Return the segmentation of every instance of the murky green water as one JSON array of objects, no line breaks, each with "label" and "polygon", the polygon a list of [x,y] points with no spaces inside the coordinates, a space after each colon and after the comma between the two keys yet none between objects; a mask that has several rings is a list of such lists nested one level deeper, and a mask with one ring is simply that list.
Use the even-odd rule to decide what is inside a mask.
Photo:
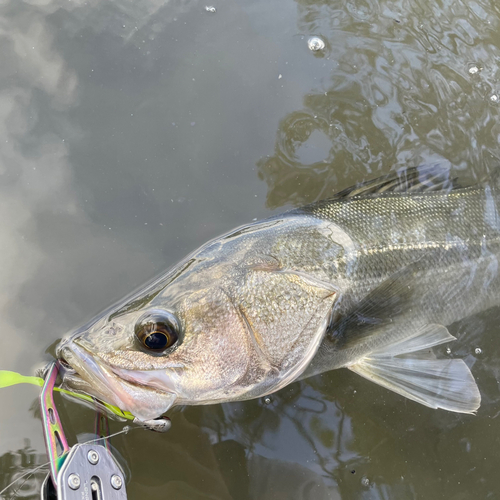
[{"label": "murky green water", "polygon": [[[0,13],[0,368],[28,373],[51,357],[44,350],[66,333],[212,237],[255,218],[318,199],[354,183],[397,168],[434,163],[450,164],[459,177],[480,177],[498,166],[500,127],[500,9],[493,0],[397,1],[348,0],[214,1],[215,14],[204,9],[211,4],[192,0],[1,0]],[[406,400],[343,370],[296,383],[272,396],[270,400],[187,408],[172,415],[173,429],[164,435],[137,430],[112,442],[129,466],[129,499],[444,499],[499,499],[500,379],[499,310],[494,310],[451,327],[459,340],[450,346],[454,354],[466,359],[478,381],[484,401],[476,417],[435,411]],[[23,386],[2,390],[0,404],[0,489],[27,466],[45,461],[40,422],[36,415],[36,388]],[[59,400],[64,424],[71,442],[90,438],[94,413],[72,402]],[[35,499],[41,474],[25,483],[18,496]],[[311,53],[306,41],[315,34],[326,43],[324,51]],[[113,432],[124,424],[114,422]]]}]

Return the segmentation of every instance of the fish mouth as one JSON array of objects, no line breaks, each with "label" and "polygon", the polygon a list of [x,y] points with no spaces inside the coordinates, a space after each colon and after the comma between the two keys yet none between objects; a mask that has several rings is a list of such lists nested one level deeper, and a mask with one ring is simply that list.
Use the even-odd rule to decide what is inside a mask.
[{"label": "fish mouth", "polygon": [[112,404],[124,411],[131,412],[138,420],[150,420],[161,416],[174,405],[178,395],[172,390],[162,390],[142,384],[141,377],[129,374],[127,370],[114,369],[75,341],[71,341],[66,343],[58,349],[57,355],[62,367],[63,385],[72,391],[89,395],[95,397],[104,402]]}]

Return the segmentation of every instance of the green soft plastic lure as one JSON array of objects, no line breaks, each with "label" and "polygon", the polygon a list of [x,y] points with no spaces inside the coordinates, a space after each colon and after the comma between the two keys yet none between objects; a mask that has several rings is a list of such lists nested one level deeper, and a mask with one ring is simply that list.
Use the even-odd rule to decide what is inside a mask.
[{"label": "green soft plastic lure", "polygon": [[[0,388],[3,388],[19,384],[28,384],[35,385],[39,387],[43,387],[44,381],[42,378],[33,376],[25,376],[15,372],[4,370],[0,370]],[[107,403],[99,402],[103,405],[112,413],[120,417],[130,420],[134,420],[135,417],[129,412],[120,410],[118,407]],[[54,390],[90,402],[96,402],[91,396],[76,393],[63,389],[55,387]]]}]

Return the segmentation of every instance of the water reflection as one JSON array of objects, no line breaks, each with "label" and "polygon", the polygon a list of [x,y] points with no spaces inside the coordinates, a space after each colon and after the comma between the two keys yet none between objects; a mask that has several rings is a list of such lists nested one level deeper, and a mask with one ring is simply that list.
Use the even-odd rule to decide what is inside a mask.
[{"label": "water reflection", "polygon": [[[239,440],[230,437],[218,439],[209,428],[204,428],[183,413],[177,413],[174,417],[175,432],[160,439],[149,432],[131,432],[123,446],[129,454],[128,461],[134,471],[134,480],[129,486],[129,495],[145,498],[180,498],[187,499],[210,498],[248,500],[266,499],[323,500],[336,500],[340,498],[336,486],[308,467],[292,461],[267,457],[249,448]],[[151,461],[151,455],[161,457],[161,460]],[[149,467],[143,466],[146,461]]]},{"label": "water reflection", "polygon": [[[307,203],[393,168],[440,162],[450,164],[456,172],[479,177],[498,163],[499,32],[499,7],[492,1],[417,2],[360,0],[341,2],[305,0],[272,8],[269,2],[236,2],[218,5],[216,15],[207,14],[200,2],[185,0],[112,1],[60,0],[6,0],[0,13],[0,138],[0,332],[10,342],[0,367],[24,370],[38,362],[44,347],[160,268],[214,235],[264,213],[260,201],[244,204],[244,196],[255,198],[253,161],[271,151],[277,121],[281,118],[272,155],[259,161],[258,174],[268,184],[267,204],[271,209]],[[500,357],[497,335],[498,310],[456,324],[451,332],[458,337],[451,354],[466,358],[478,380],[484,401],[477,417],[458,416],[425,409],[341,370],[295,384],[273,396],[271,402],[257,401],[185,409],[173,416],[173,430],[164,436],[138,431],[114,440],[132,470],[129,498],[269,498],[362,499],[425,498],[434,499],[497,498],[496,478]],[[44,455],[39,423],[28,410],[33,388],[2,392],[0,481],[5,484]],[[72,436],[93,424],[93,415],[70,402],[63,423]],[[310,53],[306,41],[315,34],[327,42],[323,52]],[[16,452],[21,435],[40,439]],[[219,198],[228,212],[238,212],[239,220],[223,219]],[[28,497],[37,487],[38,475],[24,486]],[[139,231],[134,219],[149,223],[150,232]],[[197,7],[197,12],[174,27],[174,21]],[[212,232],[198,228],[220,217]],[[218,176],[205,165],[223,164]],[[195,21],[208,15],[213,25]],[[216,199],[216,209],[207,209],[209,199]],[[221,183],[218,192],[206,187]],[[289,94],[278,94],[283,84]],[[159,232],[160,223],[170,230]]]},{"label": "water reflection", "polygon": [[[339,3],[327,1],[298,1],[298,30],[303,33],[320,33],[327,38],[330,50],[322,60],[322,72],[330,71],[303,100],[303,109],[291,112],[281,120],[276,138],[274,155],[258,161],[259,175],[268,185],[267,205],[272,208],[290,204],[297,206],[329,195],[353,182],[389,169],[439,162],[451,165],[455,169],[481,174],[498,164],[499,109],[496,105],[500,74],[498,64],[500,41],[498,34],[499,7],[491,2],[432,2],[362,1]],[[314,148],[320,158],[306,159],[303,152],[308,148]]]},{"label": "water reflection", "polygon": [[[123,18],[147,21],[167,2],[133,2],[128,7],[120,3],[65,1],[54,0],[45,2],[2,2],[0,13],[0,59],[2,68],[0,79],[0,327],[3,339],[8,339],[8,349],[2,358],[1,367],[27,372],[31,366],[40,363],[44,347],[89,316],[82,306],[90,295],[96,295],[95,311],[110,301],[104,288],[110,291],[120,280],[118,261],[134,259],[133,275],[139,270],[135,283],[152,274],[154,267],[146,255],[135,255],[129,246],[123,244],[123,238],[92,218],[89,204],[90,192],[82,192],[74,159],[74,150],[84,139],[85,133],[71,114],[81,105],[82,93],[81,76],[73,59],[67,57],[60,39],[62,33],[80,38],[75,32],[89,26],[98,29],[97,16],[104,24],[100,29],[107,30],[111,26],[118,31],[116,21],[117,11],[125,11]],[[30,388],[7,390],[2,396],[2,424],[0,428],[0,441],[4,447],[16,435],[22,436],[26,429],[33,429],[35,446],[42,445],[38,422],[33,422],[23,409],[26,399],[31,397]],[[96,289],[94,283],[101,274],[103,265],[110,269],[114,266],[114,278]],[[88,271],[77,280],[71,280],[78,268]],[[108,248],[107,257],[100,256],[103,247]],[[65,29],[53,29],[56,22]],[[126,36],[120,23],[120,37]],[[112,17],[100,15],[105,9]]]},{"label": "water reflection", "polygon": [[[353,374],[338,371],[298,383],[272,396],[272,403],[267,405],[261,401],[222,405],[216,408],[192,408],[185,412],[187,419],[208,432],[216,447],[233,450],[226,457],[236,470],[236,456],[241,456],[243,448],[247,457],[256,453],[270,459],[285,455],[315,474],[333,498],[416,498],[460,498],[475,491],[483,498],[487,498],[497,490],[491,474],[495,453],[482,446],[485,437],[484,426],[488,421],[488,434],[498,431],[498,422],[489,420],[494,416],[494,408],[487,407],[480,417],[465,417],[418,407],[365,382],[358,383]],[[251,476],[244,481],[258,481],[259,477]],[[428,481],[420,481],[422,476],[428,477]]]},{"label": "water reflection", "polygon": [[[33,500],[40,498],[41,486],[48,472],[48,468],[40,467],[47,462],[45,453],[37,453],[31,446],[29,440],[25,439],[25,447],[16,451],[8,452],[0,456],[0,469],[2,473],[0,476],[0,492],[10,484],[14,482],[13,487],[5,492],[5,498],[21,498]],[[31,474],[26,474],[30,471],[35,471]]]}]

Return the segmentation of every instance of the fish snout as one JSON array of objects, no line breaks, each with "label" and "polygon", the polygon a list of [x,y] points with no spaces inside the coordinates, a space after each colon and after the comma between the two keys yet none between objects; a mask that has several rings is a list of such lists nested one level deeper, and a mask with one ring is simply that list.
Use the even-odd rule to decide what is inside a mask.
[{"label": "fish snout", "polygon": [[163,385],[161,390],[154,384],[145,385],[149,381],[141,377],[125,377],[123,373],[118,373],[101,359],[95,357],[84,347],[85,339],[78,338],[66,342],[57,349],[57,355],[64,369],[63,377],[64,385],[70,389],[90,395],[118,407],[124,411],[128,411],[140,420],[149,420],[159,417],[174,405],[178,395],[172,390]]}]

